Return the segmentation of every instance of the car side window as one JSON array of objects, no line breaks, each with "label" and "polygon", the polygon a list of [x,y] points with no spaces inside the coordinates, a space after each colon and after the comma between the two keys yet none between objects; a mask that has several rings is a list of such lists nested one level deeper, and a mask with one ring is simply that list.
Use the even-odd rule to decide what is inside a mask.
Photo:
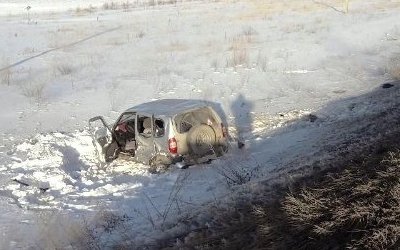
[{"label": "car side window", "polygon": [[163,120],[161,119],[156,118],[154,121],[155,135],[155,137],[163,137],[165,134],[165,124]]},{"label": "car side window", "polygon": [[151,117],[145,116],[140,116],[139,114],[137,124],[137,128],[139,135],[140,135],[147,138],[152,136],[152,130],[151,121]]}]

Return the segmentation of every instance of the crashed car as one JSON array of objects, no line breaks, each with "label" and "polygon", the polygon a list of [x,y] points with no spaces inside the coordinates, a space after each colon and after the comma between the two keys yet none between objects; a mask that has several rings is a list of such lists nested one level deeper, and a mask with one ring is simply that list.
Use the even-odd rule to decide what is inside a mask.
[{"label": "crashed car", "polygon": [[228,147],[228,139],[226,127],[223,120],[216,110],[222,111],[216,103],[197,100],[175,99],[164,99],[141,104],[128,109],[120,115],[116,122],[111,127],[107,124],[104,118],[100,116],[94,117],[89,120],[89,126],[93,134],[93,138],[98,154],[104,162],[111,162],[122,154],[134,161],[150,165],[152,169],[162,166],[168,166],[175,163],[179,166],[183,167],[212,160],[226,152]]}]

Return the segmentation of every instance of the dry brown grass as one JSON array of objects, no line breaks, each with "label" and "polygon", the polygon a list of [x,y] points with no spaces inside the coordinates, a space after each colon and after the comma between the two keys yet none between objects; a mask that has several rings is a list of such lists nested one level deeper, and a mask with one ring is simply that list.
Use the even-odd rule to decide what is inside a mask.
[{"label": "dry brown grass", "polygon": [[242,201],[238,200],[235,206],[214,211],[217,215],[206,229],[189,233],[179,245],[179,249],[346,249],[400,249],[400,150],[395,150],[383,154],[382,152],[358,160],[350,166],[338,167],[302,179],[292,184],[290,188],[286,187],[267,189],[261,198]]},{"label": "dry brown grass", "polygon": [[11,84],[13,72],[12,72],[11,68],[7,68],[9,69],[6,69],[2,71],[0,71],[0,83],[6,85],[10,86],[9,85]]},{"label": "dry brown grass", "polygon": [[174,41],[169,41],[171,42],[167,45],[160,48],[161,51],[174,52],[178,52],[187,51],[189,48],[189,46],[183,43],[178,40],[172,40]]},{"label": "dry brown grass", "polygon": [[89,7],[76,7],[75,12],[76,15],[81,16],[89,14],[94,12],[98,9],[97,8],[91,5],[87,6]]},{"label": "dry brown grass", "polygon": [[22,94],[26,97],[30,99],[35,102],[39,103],[43,101],[44,95],[43,97],[45,86],[46,88],[46,82],[34,81],[29,81],[28,83],[22,86]]},{"label": "dry brown grass", "polygon": [[314,239],[316,245],[331,241],[350,249],[356,249],[362,247],[370,249],[383,249],[396,248],[400,246],[400,193],[400,151],[391,152],[380,162],[373,161],[350,167],[339,173],[328,174],[319,182],[298,192],[287,195],[282,202],[282,207],[290,225],[294,228],[297,234],[303,233]]},{"label": "dry brown grass", "polygon": [[103,4],[102,8],[105,10],[115,10],[119,8],[120,8],[119,4],[115,2],[107,2]]},{"label": "dry brown grass", "polygon": [[10,85],[12,80],[13,72],[11,68],[6,68],[9,64],[10,66],[10,60],[7,58],[0,57],[0,68],[4,67],[4,69],[0,71],[0,84],[8,85],[8,86]]},{"label": "dry brown grass", "polygon": [[380,11],[385,10],[391,10],[400,8],[400,2],[396,1],[386,1],[384,2],[380,2],[372,3],[372,7],[375,9]]},{"label": "dry brown grass", "polygon": [[[300,13],[307,12],[318,11],[323,9],[327,7],[317,4],[312,1],[286,1],[288,0],[280,1],[276,1],[268,0],[270,1],[260,0],[250,0],[249,2],[252,4],[253,8],[243,12],[235,18],[241,20],[248,20],[261,19],[271,15],[278,14],[290,11],[297,12],[302,12]],[[334,4],[341,7],[341,0],[333,0]]]},{"label": "dry brown grass", "polygon": [[249,63],[248,37],[244,35],[239,35],[233,39],[231,47],[229,49],[231,52],[231,56],[227,59],[226,63],[226,67],[233,67],[242,66],[247,67]]}]

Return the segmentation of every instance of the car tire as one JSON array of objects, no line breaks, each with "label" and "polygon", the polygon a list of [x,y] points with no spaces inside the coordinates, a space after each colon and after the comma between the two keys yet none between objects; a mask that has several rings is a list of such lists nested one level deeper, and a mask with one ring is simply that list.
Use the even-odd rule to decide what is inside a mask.
[{"label": "car tire", "polygon": [[211,151],[212,151],[216,143],[216,134],[214,130],[211,126],[204,124],[200,124],[191,128],[188,133],[187,140],[188,145],[190,149],[193,154],[201,156],[207,154]]}]

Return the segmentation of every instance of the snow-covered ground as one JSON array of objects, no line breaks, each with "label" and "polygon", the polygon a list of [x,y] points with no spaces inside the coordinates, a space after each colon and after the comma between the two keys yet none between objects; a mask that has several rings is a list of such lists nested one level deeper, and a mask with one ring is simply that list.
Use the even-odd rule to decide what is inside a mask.
[{"label": "snow-covered ground", "polygon": [[[383,83],[400,74],[400,56],[398,52],[400,37],[399,3],[395,1],[351,0],[348,14],[343,13],[342,1],[329,0],[313,1],[201,1],[158,4],[142,1],[75,1],[14,1],[0,4],[0,137],[2,141],[0,145],[0,246],[7,248],[46,248],[64,247],[79,238],[69,229],[83,228],[106,231],[116,228],[118,224],[130,223],[128,233],[134,245],[150,241],[180,214],[193,213],[208,204],[222,200],[236,188],[227,179],[233,170],[246,180],[260,180],[295,167],[289,163],[317,154],[324,147],[336,143],[333,125],[344,119],[382,112],[397,95],[378,94],[383,104],[371,102],[368,96],[356,102],[350,98],[374,91]],[[225,156],[207,165],[201,165],[182,170],[173,167],[167,173],[156,175],[148,173],[145,166],[120,159],[108,165],[99,165],[87,128],[87,119],[101,113],[111,122],[126,108],[147,101],[162,98],[192,98],[209,100],[221,103],[228,117],[233,137],[238,120],[252,128],[245,134],[246,146],[243,150],[233,149]],[[50,235],[55,241],[42,241]],[[318,118],[313,123],[311,114],[316,114]]]}]

